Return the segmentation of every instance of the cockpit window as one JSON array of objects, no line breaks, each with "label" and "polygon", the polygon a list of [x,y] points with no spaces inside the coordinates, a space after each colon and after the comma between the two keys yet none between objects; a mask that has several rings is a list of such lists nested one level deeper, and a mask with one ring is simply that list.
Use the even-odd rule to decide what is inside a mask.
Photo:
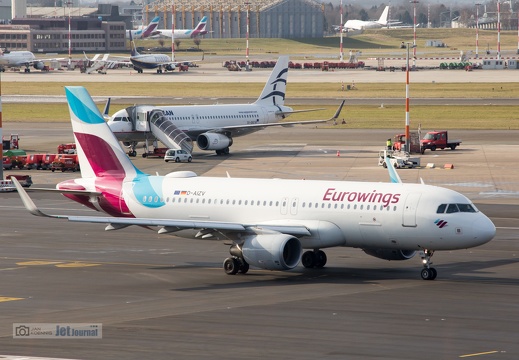
[{"label": "cockpit window", "polygon": [[437,213],[447,213],[466,212],[473,213],[477,212],[476,208],[471,204],[461,204],[457,203],[459,204],[443,204],[439,205],[437,209]]},{"label": "cockpit window", "polygon": [[447,208],[446,214],[447,213],[454,213],[459,211],[457,205],[455,204],[449,204]]},{"label": "cockpit window", "polygon": [[444,213],[447,206],[447,204],[443,204],[439,205],[438,210],[437,208],[437,213]]},{"label": "cockpit window", "polygon": [[475,208],[470,204],[457,204],[458,208],[459,208],[460,212],[472,212],[470,213],[476,212]]},{"label": "cockpit window", "polygon": [[117,122],[122,120],[122,118],[120,117],[116,117],[112,119],[114,120],[112,121]]}]

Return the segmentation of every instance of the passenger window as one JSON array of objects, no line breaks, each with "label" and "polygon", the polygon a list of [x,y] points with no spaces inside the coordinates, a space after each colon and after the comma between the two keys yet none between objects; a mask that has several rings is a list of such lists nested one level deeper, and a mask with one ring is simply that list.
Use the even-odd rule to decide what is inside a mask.
[{"label": "passenger window", "polygon": [[449,204],[447,208],[446,214],[447,213],[452,213],[459,212],[458,208],[456,204]]},{"label": "passenger window", "polygon": [[442,205],[438,206],[436,213],[444,213],[447,206],[447,204],[440,204]]}]

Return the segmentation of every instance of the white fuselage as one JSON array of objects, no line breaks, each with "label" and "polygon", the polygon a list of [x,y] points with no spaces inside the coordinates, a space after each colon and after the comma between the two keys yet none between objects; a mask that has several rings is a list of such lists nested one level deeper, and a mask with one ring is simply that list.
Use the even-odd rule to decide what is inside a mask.
[{"label": "white fuselage", "polygon": [[480,245],[491,240],[495,234],[495,227],[485,215],[476,210],[472,212],[436,213],[440,204],[472,204],[465,196],[448,189],[419,184],[367,183],[363,182],[339,182],[308,180],[252,179],[191,177],[183,178],[174,173],[165,177],[144,177],[123,183],[124,199],[134,217],[138,218],[179,219],[194,221],[213,221],[246,224],[259,227],[267,225],[290,225],[307,227],[311,235],[300,238],[303,248],[322,248],[338,246],[416,250],[446,250],[467,248]]},{"label": "white fuselage", "polygon": [[12,52],[0,55],[0,65],[8,67],[23,66],[28,65],[36,59],[33,53],[29,51],[14,51]]},{"label": "white fuselage", "polygon": [[[172,120],[179,129],[184,132],[194,140],[200,134],[211,130],[234,126],[243,128],[233,131],[233,136],[239,136],[247,134],[260,130],[262,128],[254,127],[247,129],[247,125],[268,124],[280,121],[283,117],[276,113],[282,110],[291,112],[291,108],[283,106],[266,106],[255,104],[232,104],[227,105],[173,106],[158,106],[154,107],[150,106],[149,109],[158,109],[162,110],[168,120]],[[108,122],[109,127],[119,140],[124,141],[144,141],[149,134],[150,129],[137,126],[131,122],[125,109],[116,112]]]},{"label": "white fuselage", "polygon": [[349,20],[345,23],[344,28],[347,29],[358,30],[371,29],[375,29],[382,28],[384,24],[381,24],[376,21],[371,21],[353,20]]}]

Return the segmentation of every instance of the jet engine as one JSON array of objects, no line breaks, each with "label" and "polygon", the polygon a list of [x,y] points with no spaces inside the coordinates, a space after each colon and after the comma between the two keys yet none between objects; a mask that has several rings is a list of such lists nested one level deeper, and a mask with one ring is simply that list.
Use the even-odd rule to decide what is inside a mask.
[{"label": "jet engine", "polygon": [[174,71],[176,67],[175,66],[174,64],[169,64],[165,66],[164,65],[165,70],[170,71]]},{"label": "jet engine", "polygon": [[277,233],[275,234],[265,234],[255,235],[247,237],[241,248],[235,245],[231,249],[231,255],[244,258],[246,262],[250,265],[269,270],[288,270],[297,266],[301,258],[302,251],[302,247],[300,242],[297,238],[290,235]]},{"label": "jet engine", "polygon": [[44,63],[42,62],[34,62],[33,65],[34,68],[38,70],[42,70],[44,67]]},{"label": "jet engine", "polygon": [[416,254],[416,250],[408,250],[386,249],[376,249],[368,248],[366,249],[362,249],[365,253],[371,256],[386,260],[398,260],[396,261],[404,260],[408,260],[412,258]]},{"label": "jet engine", "polygon": [[217,133],[203,133],[198,136],[196,141],[198,146],[201,150],[221,150],[226,148],[232,145],[233,140],[225,135]]}]

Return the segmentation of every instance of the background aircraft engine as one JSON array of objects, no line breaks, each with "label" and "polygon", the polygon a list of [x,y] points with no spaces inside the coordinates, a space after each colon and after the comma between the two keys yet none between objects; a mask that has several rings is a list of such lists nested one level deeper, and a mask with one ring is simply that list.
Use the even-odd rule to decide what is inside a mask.
[{"label": "background aircraft engine", "polygon": [[249,265],[255,266],[263,269],[272,270],[288,270],[297,266],[301,258],[302,248],[300,241],[296,238],[290,235],[282,234],[261,234],[248,237],[241,248],[243,257]]},{"label": "background aircraft engine", "polygon": [[367,249],[361,249],[367,254],[381,259],[388,260],[408,260],[412,258],[417,252],[413,250],[407,250],[385,249],[373,249],[369,248]]},{"label": "background aircraft engine", "polygon": [[40,70],[42,70],[44,67],[44,63],[42,62],[35,62],[33,65],[34,68]]},{"label": "background aircraft engine", "polygon": [[176,65],[170,64],[169,64],[165,66],[165,69],[168,71],[174,71],[176,67],[174,66]]},{"label": "background aircraft engine", "polygon": [[221,150],[231,146],[233,142],[231,138],[230,138],[225,135],[217,133],[203,133],[198,136],[196,141],[198,146],[201,150]]}]

